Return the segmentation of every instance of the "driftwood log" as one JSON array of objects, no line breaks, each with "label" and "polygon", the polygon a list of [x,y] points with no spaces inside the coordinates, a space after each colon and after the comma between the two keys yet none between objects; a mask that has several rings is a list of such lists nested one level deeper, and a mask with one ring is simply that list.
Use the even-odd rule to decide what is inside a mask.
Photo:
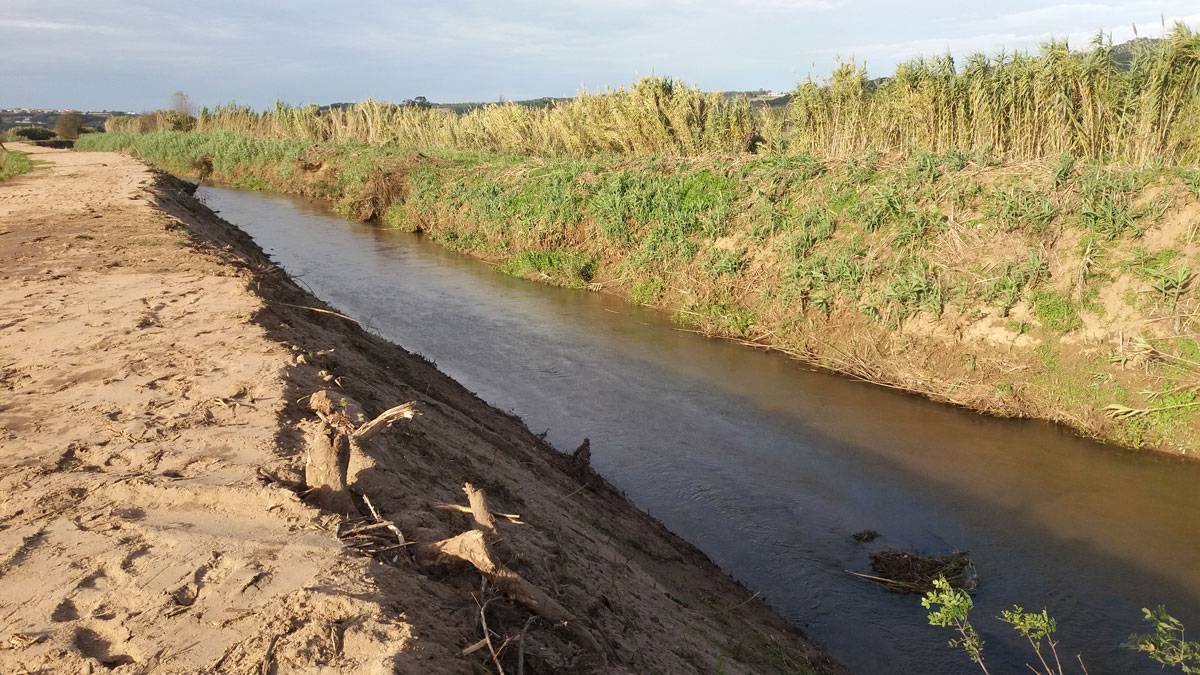
[{"label": "driftwood log", "polygon": [[322,508],[345,515],[355,513],[357,509],[350,494],[347,476],[352,452],[362,452],[361,446],[397,420],[413,418],[416,413],[415,404],[411,402],[394,407],[367,421],[361,405],[350,397],[321,389],[309,397],[309,408],[319,417],[320,423],[307,422],[301,425],[305,435],[306,447],[305,482],[315,500]]},{"label": "driftwood log", "polygon": [[491,546],[497,534],[495,519],[483,490],[467,482],[463,488],[469,503],[468,509],[476,528],[453,537],[419,547],[417,551],[418,563],[427,566],[452,563],[466,563],[474,567],[498,590],[542,618],[565,628],[589,649],[606,665],[606,655],[600,644],[575,616],[550,595],[515,572],[496,562]]},{"label": "driftwood log", "polygon": [[356,508],[347,488],[346,479],[350,454],[350,446],[348,437],[324,424],[316,423],[302,424],[306,445],[305,482],[311,498],[323,509],[344,515],[354,513]]}]

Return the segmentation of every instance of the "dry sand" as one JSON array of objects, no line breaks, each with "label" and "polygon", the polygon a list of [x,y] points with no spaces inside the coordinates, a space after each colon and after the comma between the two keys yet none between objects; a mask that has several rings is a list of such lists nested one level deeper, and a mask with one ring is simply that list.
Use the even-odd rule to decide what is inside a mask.
[{"label": "dry sand", "polygon": [[[836,664],[702,555],[635,508],[586,466],[547,447],[518,420],[490,407],[426,362],[336,316],[298,307],[324,307],[273,266],[246,236],[191,199],[181,185],[126,156],[18,147],[46,164],[32,174],[0,183],[0,639],[0,672],[497,672],[749,672],[838,671]],[[366,418],[410,400],[420,414],[351,449],[345,470],[350,514],[319,507],[305,482],[305,461],[329,426],[310,411],[308,396],[323,388],[362,405]],[[521,577],[570,620],[547,618],[553,612],[511,599],[512,587],[471,567],[422,557],[431,544],[474,529],[471,516],[443,505],[466,504],[465,481],[485,490],[492,511],[520,515],[519,524],[502,517],[488,540],[496,564]],[[413,544],[368,554],[349,546],[370,541],[376,551],[395,536],[387,527],[349,538],[345,530],[373,523],[362,495]]]}]

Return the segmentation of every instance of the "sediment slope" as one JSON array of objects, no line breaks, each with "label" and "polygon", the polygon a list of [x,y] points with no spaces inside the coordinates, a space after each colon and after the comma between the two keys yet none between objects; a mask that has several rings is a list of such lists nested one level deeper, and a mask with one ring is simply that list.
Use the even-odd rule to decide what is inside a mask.
[{"label": "sediment slope", "polygon": [[[188,197],[182,183],[153,173],[137,160],[112,153],[77,153],[22,147],[49,166],[0,185],[0,605],[0,671],[237,672],[456,672],[497,671],[713,672],[838,671],[837,665],[703,556],[630,505],[579,458],[557,454],[513,418],[491,408],[426,362],[334,315],[272,265],[248,238]],[[410,400],[417,413],[370,437],[346,435],[375,414]],[[462,565],[449,542],[477,542],[491,559]],[[491,504],[470,513],[464,482],[483,493]],[[331,447],[341,464],[321,464]]]}]

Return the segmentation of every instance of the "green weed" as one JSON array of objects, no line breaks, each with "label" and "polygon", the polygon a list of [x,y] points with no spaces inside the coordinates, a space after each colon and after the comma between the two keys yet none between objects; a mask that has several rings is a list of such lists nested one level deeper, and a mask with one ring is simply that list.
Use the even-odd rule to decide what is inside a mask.
[{"label": "green weed", "polygon": [[684,325],[694,326],[709,334],[743,338],[749,338],[755,321],[752,313],[747,309],[727,300],[697,305],[689,305],[675,314],[676,321]]},{"label": "green weed", "polygon": [[488,239],[482,234],[475,232],[460,233],[454,230],[450,229],[433,232],[433,239],[443,246],[452,250],[466,253],[484,251],[489,248]]},{"label": "green weed", "polygon": [[957,172],[963,170],[970,163],[970,158],[968,154],[957,148],[951,148],[944,152],[941,158],[941,161],[945,168],[952,172]]},{"label": "green weed", "polygon": [[891,281],[884,291],[884,297],[899,318],[903,319],[920,310],[925,310],[936,316],[940,316],[944,310],[945,290],[940,276],[934,267],[925,259],[915,256],[910,256],[902,260],[892,268]]},{"label": "green weed", "polygon": [[942,174],[941,159],[935,154],[925,151],[916,151],[910,155],[907,170],[909,178],[919,183],[931,183],[937,180]]},{"label": "green weed", "polygon": [[928,592],[921,600],[921,606],[929,610],[928,619],[931,626],[952,628],[958,635],[949,641],[949,646],[962,649],[969,658],[986,672],[982,653],[984,642],[970,620],[969,615],[973,607],[973,601],[970,595],[964,590],[952,587],[943,577],[933,580],[934,590]]},{"label": "green weed", "polygon": [[1056,188],[1064,186],[1070,181],[1074,174],[1076,165],[1076,158],[1070,152],[1065,152],[1058,157],[1053,163],[1051,167],[1051,172],[1053,183]]},{"label": "green weed", "polygon": [[847,169],[847,180],[852,183],[857,184],[866,184],[873,180],[878,170],[879,156],[877,151],[872,150],[865,155],[851,159],[848,164]]},{"label": "green weed", "polygon": [[884,224],[900,216],[906,212],[906,207],[904,199],[898,190],[893,186],[874,187],[850,210],[850,216],[861,224],[869,231],[875,231]]},{"label": "green weed", "polygon": [[1147,655],[1150,659],[1164,667],[1173,667],[1189,675],[1200,673],[1200,642],[1185,640],[1185,629],[1183,623],[1168,613],[1164,606],[1159,605],[1154,609],[1143,608],[1144,619],[1153,626],[1154,633],[1132,635],[1125,645],[1131,649]]},{"label": "green weed", "polygon": [[1035,315],[1044,328],[1057,332],[1068,332],[1083,326],[1077,309],[1069,297],[1052,290],[1044,290],[1036,293],[1033,298]]},{"label": "green weed", "polygon": [[25,153],[10,151],[0,151],[0,181],[19,175],[30,172],[35,166]]},{"label": "green weed", "polygon": [[535,279],[556,285],[574,288],[585,288],[591,281],[596,271],[596,259],[591,255],[583,252],[564,250],[553,250],[549,251],[522,251],[501,264],[498,269],[503,273],[524,278]]},{"label": "green weed", "polygon": [[1186,169],[1179,172],[1180,177],[1184,185],[1193,197],[1200,198],[1200,170],[1192,169]]},{"label": "green weed", "polygon": [[718,249],[712,250],[703,264],[707,277],[714,278],[736,275],[748,265],[745,247],[734,251]]},{"label": "green weed", "polygon": [[1028,287],[1036,284],[1044,272],[1045,262],[1037,250],[1031,250],[1025,260],[1019,263],[1009,263],[1004,265],[999,274],[984,283],[983,296],[986,301],[998,304],[1001,308],[1003,316],[1007,316],[1012,307],[1016,304],[1024,290]]},{"label": "green weed", "polygon": [[1189,290],[1196,275],[1197,271],[1183,262],[1175,262],[1183,255],[1178,249],[1164,249],[1152,254],[1138,247],[1132,259],[1125,263],[1123,267],[1137,276],[1150,282],[1152,288],[1158,295],[1159,300],[1167,304],[1170,310],[1174,311],[1179,299]]},{"label": "green weed", "polygon": [[817,208],[803,211],[798,215],[790,229],[787,239],[784,243],[793,258],[797,259],[808,255],[817,245],[831,238],[836,230],[836,221],[832,213],[824,209]]},{"label": "green weed", "polygon": [[665,285],[662,279],[658,277],[653,277],[636,283],[630,290],[629,295],[629,300],[635,304],[644,305],[655,305],[661,298],[665,289]]},{"label": "green weed", "polygon": [[1056,209],[1052,201],[1030,184],[996,190],[991,193],[991,201],[988,207],[988,215],[998,221],[1006,232],[1011,232],[1020,230],[1036,234],[1044,234],[1056,215]]}]

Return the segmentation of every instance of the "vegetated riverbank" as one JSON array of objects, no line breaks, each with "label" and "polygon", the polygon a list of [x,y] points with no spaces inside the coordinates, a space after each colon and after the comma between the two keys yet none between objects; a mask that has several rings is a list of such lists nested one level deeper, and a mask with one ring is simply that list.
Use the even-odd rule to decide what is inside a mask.
[{"label": "vegetated riverbank", "polygon": [[[569,458],[554,451],[518,420],[491,408],[425,361],[360,329],[299,288],[244,235],[189,197],[184,185],[125,156],[23,148],[49,169],[0,187],[0,299],[0,387],[0,485],[8,496],[0,508],[0,592],[6,612],[0,670],[76,670],[98,667],[132,670],[254,672],[329,669],[369,672],[473,672],[480,667],[532,672],[839,671],[821,652],[690,546],[638,511],[589,468],[585,452]],[[410,400],[419,416],[395,414],[390,430],[362,424],[363,420]]]},{"label": "vegetated riverbank", "polygon": [[1064,154],[1053,159],[1005,163],[956,151],[829,160],[807,155],[733,155],[684,158],[538,158],[492,153],[416,153],[378,146],[266,139],[228,131],[89,135],[79,147],[127,150],[171,172],[197,174],[243,187],[284,191],[329,200],[349,216],[425,233],[448,247],[496,262],[506,272],[552,283],[626,294],[631,301],[672,310],[681,324],[711,334],[777,348],[814,364],[987,413],[1048,419],[1117,444],[1189,455],[1197,451],[1200,399],[1192,387],[1200,355],[1192,327],[1198,304],[1191,289],[1199,252],[1194,224],[1200,219],[1200,169],[1087,162]]}]

